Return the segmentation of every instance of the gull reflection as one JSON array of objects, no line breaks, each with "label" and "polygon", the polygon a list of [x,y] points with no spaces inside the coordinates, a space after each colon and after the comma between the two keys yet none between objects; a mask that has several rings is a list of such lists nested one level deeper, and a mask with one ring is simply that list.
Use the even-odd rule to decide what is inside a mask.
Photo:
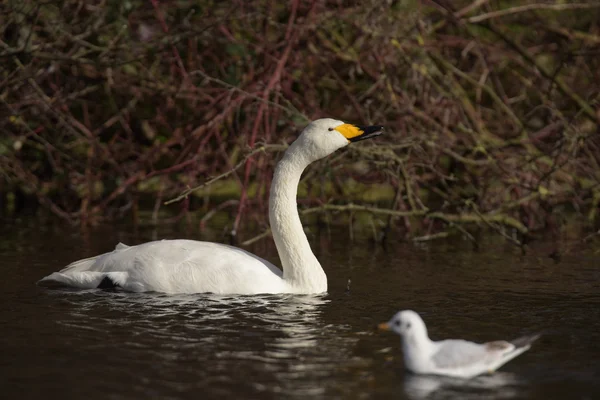
[{"label": "gull reflection", "polygon": [[497,372],[491,375],[484,375],[469,379],[462,379],[442,376],[407,374],[404,380],[404,390],[408,397],[413,400],[422,399],[443,399],[447,398],[478,399],[492,398],[497,399],[506,399],[513,398],[519,395],[517,388],[519,381],[515,375],[507,372]]}]

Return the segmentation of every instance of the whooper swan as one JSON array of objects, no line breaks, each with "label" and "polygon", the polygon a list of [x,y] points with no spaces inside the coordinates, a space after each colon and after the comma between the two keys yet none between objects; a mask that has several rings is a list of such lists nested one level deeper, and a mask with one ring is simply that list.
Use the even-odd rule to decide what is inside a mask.
[{"label": "whooper swan", "polygon": [[324,157],[353,142],[377,136],[382,133],[384,127],[378,126],[361,127],[326,118],[313,121],[307,125],[298,138],[292,143],[276,166],[272,183],[269,202],[269,216],[272,233],[284,271],[267,261],[244,250],[224,244],[180,239],[155,241],[133,246],[118,244],[114,251],[74,262],[58,272],[53,273],[37,282],[45,286],[68,286],[78,288],[98,288],[117,287],[127,291],[140,292],[151,291],[169,293],[198,293],[209,292],[217,294],[299,293],[308,294],[327,292],[327,279],[324,271],[312,251],[303,230],[297,209],[296,199],[297,189],[302,172],[311,163]]}]

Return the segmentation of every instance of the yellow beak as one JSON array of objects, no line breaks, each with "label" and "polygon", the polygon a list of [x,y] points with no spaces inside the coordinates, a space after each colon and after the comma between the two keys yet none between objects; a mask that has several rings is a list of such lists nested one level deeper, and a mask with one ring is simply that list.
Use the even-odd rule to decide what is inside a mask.
[{"label": "yellow beak", "polygon": [[381,135],[384,130],[383,126],[358,126],[351,124],[344,124],[335,128],[338,132],[342,134],[349,142],[353,142],[362,140]]},{"label": "yellow beak", "polygon": [[390,330],[390,327],[388,323],[381,323],[377,326],[379,330],[388,331]]}]

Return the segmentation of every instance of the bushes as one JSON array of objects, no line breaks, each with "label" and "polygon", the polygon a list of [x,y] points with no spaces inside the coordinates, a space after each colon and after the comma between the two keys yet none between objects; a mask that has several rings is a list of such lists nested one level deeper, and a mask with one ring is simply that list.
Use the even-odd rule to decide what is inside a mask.
[{"label": "bushes", "polygon": [[114,218],[140,208],[157,211],[183,191],[224,173],[220,192],[215,193],[210,185],[185,201],[169,204],[166,209],[180,216],[193,209],[206,213],[229,198],[223,207],[235,213],[234,229],[238,230],[242,214],[257,211],[255,217],[263,225],[270,175],[279,153],[307,121],[327,115],[352,122],[385,124],[388,134],[369,144],[352,147],[310,168],[303,180],[307,195],[301,203],[328,212],[348,208],[345,203],[365,201],[363,194],[371,188],[367,214],[375,217],[377,229],[392,227],[416,236],[467,230],[461,224],[477,224],[509,236],[512,229],[520,235],[549,228],[558,232],[566,218],[576,217],[588,227],[597,228],[600,197],[599,8],[585,3],[523,5],[519,2],[312,1],[160,2],[112,2],[57,1],[44,3],[10,2],[2,8],[0,99],[2,110],[0,148],[1,190],[13,212],[23,204],[36,204],[68,221],[89,223]]}]

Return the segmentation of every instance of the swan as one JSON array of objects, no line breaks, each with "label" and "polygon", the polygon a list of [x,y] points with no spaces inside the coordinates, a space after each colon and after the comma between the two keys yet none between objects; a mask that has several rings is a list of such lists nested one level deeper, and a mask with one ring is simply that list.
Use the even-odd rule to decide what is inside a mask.
[{"label": "swan", "polygon": [[506,363],[529,349],[534,341],[540,338],[539,334],[524,336],[510,341],[500,340],[481,344],[459,339],[453,339],[438,341],[433,341],[428,337],[426,325],[419,314],[411,310],[398,311],[388,322],[377,325],[380,330],[390,330],[402,337],[402,347],[405,367],[413,373],[447,376],[455,378],[470,378],[487,373],[492,373]]},{"label": "swan", "polygon": [[383,126],[359,126],[328,118],[314,120],[306,126],[298,137],[288,148],[275,168],[269,200],[269,218],[272,232],[283,270],[263,259],[242,249],[219,243],[179,239],[153,241],[130,247],[119,242],[114,251],[73,262],[58,272],[54,272],[38,281],[39,286],[65,286],[84,289],[97,288],[119,288],[126,291],[139,292],[239,294],[284,293],[313,294],[327,292],[327,276],[313,253],[303,230],[296,203],[297,188],[302,172],[311,163],[325,157],[350,143],[374,137],[383,133]]}]

